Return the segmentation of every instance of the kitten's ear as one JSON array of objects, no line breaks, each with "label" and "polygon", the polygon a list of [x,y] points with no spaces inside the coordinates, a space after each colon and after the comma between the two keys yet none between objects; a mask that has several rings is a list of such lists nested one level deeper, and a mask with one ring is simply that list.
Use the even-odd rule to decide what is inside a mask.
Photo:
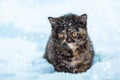
[{"label": "kitten's ear", "polygon": [[83,24],[87,23],[87,14],[81,14],[83,15],[79,16],[80,22],[85,23]]},{"label": "kitten's ear", "polygon": [[57,24],[57,19],[52,17],[48,17],[48,19],[51,25],[54,26]]}]

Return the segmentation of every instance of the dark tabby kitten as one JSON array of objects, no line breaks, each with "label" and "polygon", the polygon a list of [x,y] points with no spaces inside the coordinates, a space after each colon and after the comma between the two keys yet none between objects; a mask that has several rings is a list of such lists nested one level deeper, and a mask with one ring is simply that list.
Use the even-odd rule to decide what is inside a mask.
[{"label": "dark tabby kitten", "polygon": [[47,59],[49,63],[51,63],[54,67],[56,71],[61,71],[75,73],[84,72],[88,70],[91,67],[94,54],[93,47],[88,35],[87,29],[86,24],[87,26],[87,16],[88,15],[84,14],[80,16],[78,16],[73,14],[69,14],[56,18],[48,17],[49,20],[52,27],[52,32],[49,40],[47,44],[46,51],[44,57],[45,58]]}]

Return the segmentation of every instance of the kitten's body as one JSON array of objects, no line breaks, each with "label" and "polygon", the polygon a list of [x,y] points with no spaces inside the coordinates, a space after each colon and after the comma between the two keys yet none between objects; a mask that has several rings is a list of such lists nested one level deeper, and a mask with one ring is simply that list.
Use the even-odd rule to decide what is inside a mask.
[{"label": "kitten's body", "polygon": [[87,25],[86,19],[87,21],[87,16],[86,14],[79,16],[72,14],[67,14],[69,15],[62,16],[58,18],[55,18],[49,17],[49,20],[51,24],[52,28],[52,32],[46,48],[46,51],[44,57],[45,58],[53,65],[56,71],[60,71],[69,72],[73,73],[84,72],[91,67],[92,62],[94,54],[93,47],[88,35],[87,30],[86,23]]}]

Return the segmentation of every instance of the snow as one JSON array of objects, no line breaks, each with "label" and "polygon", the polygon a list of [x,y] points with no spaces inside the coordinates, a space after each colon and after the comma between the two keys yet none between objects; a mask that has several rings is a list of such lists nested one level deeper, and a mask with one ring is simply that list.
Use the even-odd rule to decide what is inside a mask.
[{"label": "snow", "polygon": [[[120,15],[120,11],[118,10],[120,6],[120,1],[118,0],[91,0],[93,1],[87,0],[0,0],[0,80],[120,80],[120,68],[119,70],[120,64],[120,21],[119,23]],[[50,64],[44,59],[42,57],[44,53],[46,44],[50,34],[51,28],[47,18],[48,16],[57,17],[68,13],[74,13],[80,15],[85,13],[88,14],[88,31],[92,41],[93,41],[95,52],[94,62],[93,65],[87,72],[75,74],[60,72],[56,72],[51,64]]]}]

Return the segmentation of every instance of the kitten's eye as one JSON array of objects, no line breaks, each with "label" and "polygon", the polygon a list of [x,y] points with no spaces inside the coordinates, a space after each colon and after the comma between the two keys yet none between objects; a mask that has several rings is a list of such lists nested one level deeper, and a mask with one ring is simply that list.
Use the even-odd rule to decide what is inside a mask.
[{"label": "kitten's eye", "polygon": [[77,32],[73,32],[75,33],[72,34],[74,37],[77,36]]},{"label": "kitten's eye", "polygon": [[60,33],[60,34],[57,35],[62,38],[64,35]]}]

